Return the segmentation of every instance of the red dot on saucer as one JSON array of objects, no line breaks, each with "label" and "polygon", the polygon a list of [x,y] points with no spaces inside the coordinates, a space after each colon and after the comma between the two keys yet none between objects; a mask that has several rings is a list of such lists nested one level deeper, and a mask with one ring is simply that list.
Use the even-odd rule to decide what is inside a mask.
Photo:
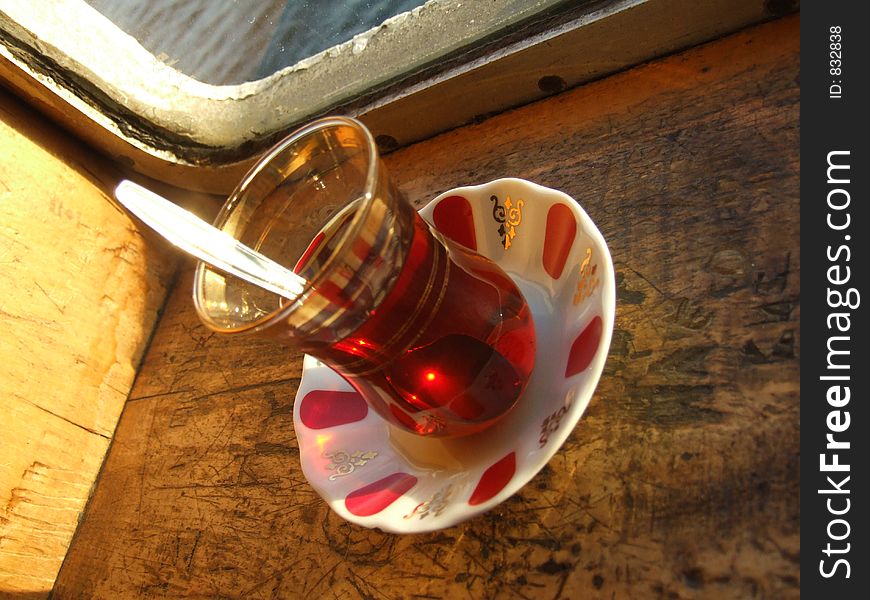
[{"label": "red dot on saucer", "polygon": [[576,236],[577,228],[576,217],[567,205],[560,203],[556,203],[548,210],[542,259],[544,270],[554,279],[558,279],[562,273]]},{"label": "red dot on saucer", "polygon": [[433,219],[435,227],[448,238],[474,250],[477,250],[472,210],[469,201],[463,196],[454,195],[446,197],[435,206],[433,213]]},{"label": "red dot on saucer", "polygon": [[366,417],[368,410],[367,404],[359,393],[355,391],[350,392],[340,391],[314,390],[305,395],[300,406],[299,417],[305,426],[312,429],[322,429],[360,421]]},{"label": "red dot on saucer", "polygon": [[362,517],[374,515],[382,511],[411,489],[417,482],[417,477],[406,473],[397,472],[356,490],[347,495],[345,499],[345,506],[350,513]]},{"label": "red dot on saucer", "polygon": [[515,473],[516,465],[516,460],[515,453],[511,452],[489,467],[483,474],[467,503],[472,506],[481,504],[491,499],[503,489],[509,482]]},{"label": "red dot on saucer", "polygon": [[566,378],[581,372],[585,370],[591,363],[598,349],[603,330],[603,324],[600,316],[595,316],[576,339],[572,345],[569,355],[565,373]]}]

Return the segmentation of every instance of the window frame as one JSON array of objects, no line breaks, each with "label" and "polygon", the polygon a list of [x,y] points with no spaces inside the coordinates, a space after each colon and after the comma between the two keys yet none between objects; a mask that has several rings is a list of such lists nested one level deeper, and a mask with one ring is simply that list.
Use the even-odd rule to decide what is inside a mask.
[{"label": "window frame", "polygon": [[[360,45],[360,36],[292,67],[258,81],[234,85],[210,85],[192,79],[165,65],[81,0],[42,0],[36,14],[21,18],[29,0],[0,0],[0,79],[70,130],[127,167],[178,187],[227,194],[259,154],[297,125],[320,115],[342,113],[362,119],[371,129],[385,152],[663,55],[712,39],[775,16],[766,0],[587,0],[582,1],[542,0],[530,3],[538,10],[516,16],[499,35],[440,49],[441,55],[419,57],[403,75],[374,64],[370,82],[339,94],[327,94],[324,87],[335,85],[334,73],[354,70],[354,60],[368,52],[376,64],[380,45],[401,56],[406,43],[420,43],[421,37],[453,8],[459,11],[454,18],[466,19],[475,2],[431,1],[414,14],[363,34],[366,48],[354,55],[354,44]],[[503,10],[529,3],[524,0],[494,0]],[[307,98],[288,108],[287,97]],[[69,12],[74,6],[87,7],[79,15]],[[407,35],[416,27],[418,38]]]}]

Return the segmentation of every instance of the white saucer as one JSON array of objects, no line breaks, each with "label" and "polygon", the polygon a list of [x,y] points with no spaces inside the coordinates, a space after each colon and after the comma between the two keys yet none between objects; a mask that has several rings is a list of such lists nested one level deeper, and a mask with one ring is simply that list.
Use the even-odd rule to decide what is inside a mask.
[{"label": "white saucer", "polygon": [[422,532],[445,528],[492,508],[520,489],[545,465],[569,435],[588,404],[602,372],[612,334],[615,306],[615,290],[612,260],[603,237],[583,209],[568,195],[519,179],[501,179],[483,185],[458,188],[441,194],[419,212],[445,235],[471,247],[498,263],[518,284],[532,310],[538,340],[535,369],[526,390],[516,406],[500,423],[484,432],[457,439],[431,439],[399,431],[378,417],[344,379],[311,356],[305,356],[301,381],[294,406],[294,420],[303,472],[313,487],[342,518],[361,525],[399,533]]}]

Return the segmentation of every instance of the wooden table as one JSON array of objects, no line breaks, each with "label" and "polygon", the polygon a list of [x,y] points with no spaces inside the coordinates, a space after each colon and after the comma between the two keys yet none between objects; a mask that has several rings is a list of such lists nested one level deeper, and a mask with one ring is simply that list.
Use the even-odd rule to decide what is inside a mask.
[{"label": "wooden table", "polygon": [[520,176],[567,192],[581,202],[607,238],[617,270],[618,302],[615,332],[605,372],[586,415],[549,465],[520,492],[488,514],[438,533],[400,537],[347,524],[332,513],[302,477],[292,422],[292,402],[300,374],[300,355],[262,342],[217,339],[199,324],[191,306],[189,268],[180,278],[168,302],[121,419],[96,489],[59,577],[54,598],[612,598],[799,598],[799,16],[791,16],[575,89],[390,154],[385,159],[396,183],[419,204],[450,187],[508,176]]}]

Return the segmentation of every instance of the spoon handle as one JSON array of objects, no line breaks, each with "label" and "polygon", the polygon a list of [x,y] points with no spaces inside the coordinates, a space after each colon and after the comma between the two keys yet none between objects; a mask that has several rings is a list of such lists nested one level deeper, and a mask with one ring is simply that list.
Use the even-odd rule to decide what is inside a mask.
[{"label": "spoon handle", "polygon": [[295,299],[304,292],[306,281],[297,274],[273,261],[168,200],[129,180],[122,180],[113,193],[118,201],[151,228],[180,249],[219,270],[238,277],[252,284],[289,299]]}]

